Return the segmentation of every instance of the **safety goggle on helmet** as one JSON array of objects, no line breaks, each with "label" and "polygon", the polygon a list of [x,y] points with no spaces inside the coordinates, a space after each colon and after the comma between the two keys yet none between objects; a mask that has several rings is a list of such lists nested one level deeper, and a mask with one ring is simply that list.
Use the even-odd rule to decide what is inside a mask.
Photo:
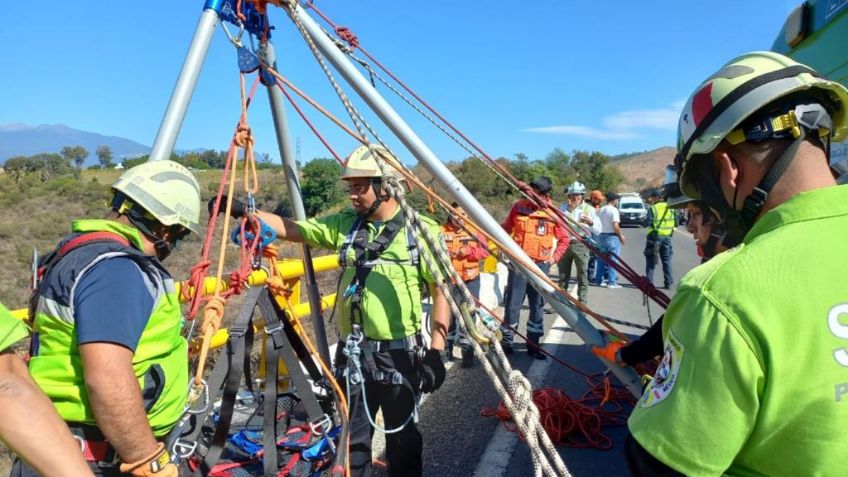
[{"label": "safety goggle on helmet", "polygon": [[[820,136],[828,136],[831,141],[839,141],[848,135],[848,90],[840,84],[826,79],[810,68],[787,57],[773,52],[750,52],[732,60],[702,83],[688,99],[680,116],[678,131],[678,155],[676,162],[681,192],[695,199],[701,198],[689,170],[693,156],[711,153],[725,138],[734,145],[748,140],[762,140],[782,135],[795,135],[801,126],[819,131]],[[758,118],[752,123],[745,121],[761,109],[791,95],[804,96],[805,100],[796,102],[802,108],[790,107],[765,118]]]}]

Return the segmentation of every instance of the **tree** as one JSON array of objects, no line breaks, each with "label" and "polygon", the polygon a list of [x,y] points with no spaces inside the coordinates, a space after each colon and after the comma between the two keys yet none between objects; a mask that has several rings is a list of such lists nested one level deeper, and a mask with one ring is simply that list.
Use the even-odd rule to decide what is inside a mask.
[{"label": "tree", "polygon": [[141,164],[148,161],[149,155],[145,155],[134,159],[128,159],[124,160],[122,164],[125,169],[131,168]]},{"label": "tree", "polygon": [[308,216],[313,216],[326,209],[341,202],[346,195],[339,186],[342,171],[342,167],[332,158],[316,158],[305,165],[301,170],[304,180],[301,187],[305,211]]},{"label": "tree", "polygon": [[64,146],[60,153],[64,160],[69,164],[74,164],[78,169],[81,168],[86,158],[88,157],[89,153],[87,149],[81,146]]},{"label": "tree", "polygon": [[528,156],[522,153],[515,153],[515,160],[510,163],[511,167],[510,168],[513,175],[519,180],[526,182],[531,180]]},{"label": "tree", "polygon": [[107,145],[99,145],[96,150],[96,154],[100,163],[103,168],[108,168],[113,166],[112,159],[113,161],[113,153],[111,148]]}]

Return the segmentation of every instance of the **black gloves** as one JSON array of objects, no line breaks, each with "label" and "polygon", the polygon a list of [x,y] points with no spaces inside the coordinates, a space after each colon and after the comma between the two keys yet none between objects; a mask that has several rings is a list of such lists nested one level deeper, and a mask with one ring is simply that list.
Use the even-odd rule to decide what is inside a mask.
[{"label": "black gloves", "polygon": [[[230,216],[237,219],[246,216],[246,207],[243,202],[233,197]],[[225,208],[228,196],[225,194],[221,196],[221,203],[219,213],[225,212]],[[208,212],[210,216],[213,211],[216,199],[215,196],[208,201]]]},{"label": "black gloves", "polygon": [[442,359],[440,351],[433,349],[428,349],[425,354],[420,366],[421,382],[421,391],[425,393],[431,393],[437,390],[444,382],[446,375],[446,371]]}]

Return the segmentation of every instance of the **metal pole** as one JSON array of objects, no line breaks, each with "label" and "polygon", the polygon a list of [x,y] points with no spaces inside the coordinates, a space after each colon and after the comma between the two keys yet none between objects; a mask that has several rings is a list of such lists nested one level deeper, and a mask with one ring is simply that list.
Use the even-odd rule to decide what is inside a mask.
[{"label": "metal pole", "polygon": [[[453,197],[474,220],[480,226],[504,245],[510,253],[519,256],[525,264],[534,262],[512,239],[500,225],[482,206],[464,186],[447,168],[394,110],[359,71],[328,37],[311,17],[298,5],[295,9],[295,13],[318,48],[370,107],[435,178],[450,192]],[[534,274],[526,273],[528,280],[545,298],[557,312],[588,345],[603,345],[603,340],[599,331],[589,323],[583,314],[556,297],[553,287]],[[632,368],[617,366],[604,362],[609,368],[636,397],[642,396],[640,379]]]},{"label": "metal pole", "polygon": [[[298,168],[290,139],[282,93],[275,84],[268,84],[267,89],[276,135],[279,150],[283,165],[287,188],[293,214],[295,220],[303,220],[307,219],[302,198],[302,194],[298,178]],[[302,252],[304,268],[304,276],[311,312],[315,339],[318,345],[319,354],[325,363],[331,363],[329,347],[321,309],[321,299],[315,275],[310,248],[303,243]],[[268,42],[262,45],[266,62],[276,70],[275,52],[272,44]]]},{"label": "metal pole", "polygon": [[201,15],[191,44],[184,61],[183,66],[175,86],[155,140],[149,157],[150,161],[169,159],[173,150],[206,55],[218,22],[218,14],[216,10],[218,2],[211,0],[206,4]]}]

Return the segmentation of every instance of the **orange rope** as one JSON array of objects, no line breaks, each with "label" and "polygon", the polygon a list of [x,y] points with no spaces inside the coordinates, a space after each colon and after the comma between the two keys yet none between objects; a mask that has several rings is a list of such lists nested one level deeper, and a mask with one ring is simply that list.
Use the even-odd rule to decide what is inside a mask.
[{"label": "orange rope", "polygon": [[[234,156],[230,158],[233,165],[230,171],[227,199],[224,214],[223,229],[220,242],[213,296],[205,305],[203,320],[201,324],[200,330],[203,335],[199,356],[198,366],[193,383],[197,386],[201,385],[211,339],[220,326],[223,315],[223,310],[226,300],[221,294],[221,287],[225,264],[227,242],[229,238],[229,229],[234,191],[237,173],[237,149],[231,148],[229,153]],[[239,147],[249,147],[253,140],[250,136],[250,130],[247,124],[247,101],[245,89],[245,74],[240,72],[240,85],[242,110],[238,128],[233,140]]]}]

